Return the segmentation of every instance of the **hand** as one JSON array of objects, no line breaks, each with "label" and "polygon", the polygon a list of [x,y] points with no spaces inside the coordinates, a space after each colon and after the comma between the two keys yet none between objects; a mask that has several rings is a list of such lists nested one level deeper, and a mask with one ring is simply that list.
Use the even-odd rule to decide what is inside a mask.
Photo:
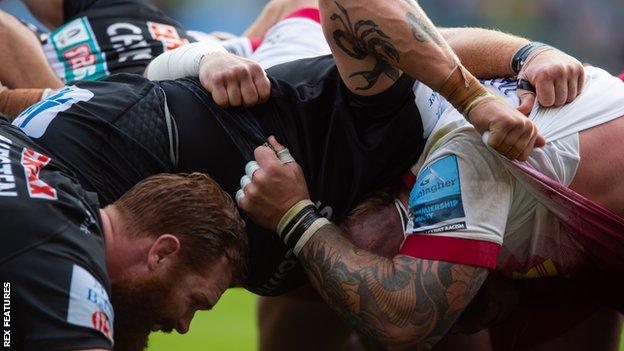
[{"label": "hand", "polygon": [[581,62],[559,50],[553,49],[537,52],[533,58],[530,57],[528,61],[517,76],[528,81],[536,88],[536,94],[519,88],[518,92],[521,102],[518,110],[524,114],[529,115],[533,107],[536,97],[542,107],[558,107],[571,102],[581,93],[583,88],[585,79],[584,68]]},{"label": "hand", "polygon": [[540,147],[545,145],[545,139],[539,133],[536,127],[532,121],[518,111],[507,106],[504,102],[494,98],[483,100],[474,107],[470,113],[469,119],[476,129],[482,134],[486,131],[490,132],[489,141],[489,145],[503,155],[512,160],[517,159],[521,161],[526,161],[534,147]]},{"label": "hand", "polygon": [[270,83],[262,67],[256,62],[228,53],[213,53],[203,56],[200,62],[199,80],[204,88],[211,92],[215,103],[224,108],[240,106],[250,107],[268,100],[270,96]]},{"label": "hand", "polygon": [[261,226],[275,231],[279,222],[283,216],[293,205],[302,200],[309,199],[308,191],[303,172],[297,162],[282,163],[275,153],[283,150],[284,146],[280,145],[272,135],[268,140],[275,152],[268,147],[262,146],[255,149],[254,155],[260,169],[254,172],[250,183],[243,188],[244,195],[239,202],[239,206],[243,211],[247,212],[254,221]]}]

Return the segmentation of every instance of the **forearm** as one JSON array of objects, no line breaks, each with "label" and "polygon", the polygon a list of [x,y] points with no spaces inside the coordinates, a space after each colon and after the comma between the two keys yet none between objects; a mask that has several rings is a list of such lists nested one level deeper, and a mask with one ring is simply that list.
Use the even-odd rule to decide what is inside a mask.
[{"label": "forearm", "polygon": [[55,75],[46,58],[41,45],[36,36],[25,26],[10,14],[0,11],[0,54],[0,82],[10,88],[59,88],[63,86],[61,80]]},{"label": "forearm", "polygon": [[487,270],[440,262],[416,259],[406,256],[397,256],[393,259],[387,259],[358,249],[347,240],[340,235],[340,229],[333,225],[326,225],[320,229],[304,247],[300,253],[301,261],[313,285],[328,304],[361,333],[377,341],[388,349],[404,349],[408,347],[416,347],[420,349],[430,349],[443,337],[478,290],[487,274]]},{"label": "forearm", "polygon": [[457,58],[445,41],[417,4],[406,0],[388,2],[384,0],[320,0],[321,19],[325,35],[332,48],[341,75],[348,85],[363,95],[370,89],[374,95],[378,84],[384,87],[398,78],[399,69],[436,90],[441,87],[457,65]]},{"label": "forearm", "polygon": [[498,31],[479,28],[437,28],[459,58],[463,65],[474,75],[479,78],[509,77],[517,75],[511,70],[511,61],[514,55],[524,46],[530,42],[529,40],[509,34]]}]

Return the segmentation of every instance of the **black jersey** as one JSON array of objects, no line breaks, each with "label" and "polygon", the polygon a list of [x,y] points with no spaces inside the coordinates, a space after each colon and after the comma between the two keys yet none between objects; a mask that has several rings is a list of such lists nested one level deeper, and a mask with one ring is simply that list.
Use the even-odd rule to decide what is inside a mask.
[{"label": "black jersey", "polygon": [[0,279],[3,283],[4,307],[4,330],[10,333],[10,350],[58,350],[100,348],[112,349],[113,327],[113,311],[109,298],[110,291],[105,260],[105,248],[98,203],[95,194],[85,192],[67,169],[35,144],[17,128],[0,120],[0,214],[3,228],[0,232]]},{"label": "black jersey", "polygon": [[114,73],[131,73],[142,74],[151,60],[165,51],[171,50],[191,41],[179,24],[146,0],[65,0],[63,8],[64,24],[52,31],[44,45],[50,64],[60,78],[67,82],[79,80],[95,80]]},{"label": "black jersey", "polygon": [[[81,82],[27,110],[14,122],[78,173],[82,185],[98,193],[105,204],[113,201],[141,179],[158,172],[208,172],[231,196],[237,191],[246,162],[252,160],[254,148],[264,143],[269,135],[275,135],[281,143],[287,146],[304,170],[311,197],[323,215],[339,222],[366,193],[398,177],[414,163],[424,145],[422,125],[412,92],[413,80],[405,75],[385,92],[377,96],[363,97],[352,94],[342,82],[332,58],[328,56],[287,63],[268,70],[272,85],[271,99],[265,104],[250,109],[240,108],[221,109],[195,78],[154,83],[137,76],[118,75],[96,82]],[[305,283],[305,276],[292,252],[288,252],[277,236],[260,228],[246,218],[250,247],[250,272],[246,287],[253,292],[268,295],[284,293]]]}]

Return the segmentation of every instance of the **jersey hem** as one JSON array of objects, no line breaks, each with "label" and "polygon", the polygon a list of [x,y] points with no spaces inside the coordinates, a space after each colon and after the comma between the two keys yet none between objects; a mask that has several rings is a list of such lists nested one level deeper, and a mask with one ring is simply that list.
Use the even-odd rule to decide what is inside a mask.
[{"label": "jersey hem", "polygon": [[405,240],[400,249],[399,254],[410,256],[415,258],[444,261],[492,269],[496,268],[497,257],[500,250],[500,245],[492,242],[477,240],[439,236],[419,235],[409,235]]}]

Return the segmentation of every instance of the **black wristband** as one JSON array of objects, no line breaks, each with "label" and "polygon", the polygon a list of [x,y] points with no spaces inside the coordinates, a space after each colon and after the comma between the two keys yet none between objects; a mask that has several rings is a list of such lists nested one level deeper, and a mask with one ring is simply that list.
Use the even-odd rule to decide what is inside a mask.
[{"label": "black wristband", "polygon": [[519,74],[527,59],[531,52],[540,47],[548,46],[546,44],[539,42],[531,42],[520,49],[516,53],[512,59],[511,66],[512,70],[517,74]]},{"label": "black wristband", "polygon": [[316,207],[313,205],[310,205],[306,206],[293,217],[287,224],[284,228],[284,230],[280,233],[279,234],[282,241],[286,241],[286,238],[288,235],[307,213],[316,211]]},{"label": "black wristband", "polygon": [[316,210],[307,212],[303,218],[299,223],[293,230],[292,233],[285,244],[290,249],[294,249],[297,243],[301,238],[306,231],[312,224],[316,220],[321,217]]}]

